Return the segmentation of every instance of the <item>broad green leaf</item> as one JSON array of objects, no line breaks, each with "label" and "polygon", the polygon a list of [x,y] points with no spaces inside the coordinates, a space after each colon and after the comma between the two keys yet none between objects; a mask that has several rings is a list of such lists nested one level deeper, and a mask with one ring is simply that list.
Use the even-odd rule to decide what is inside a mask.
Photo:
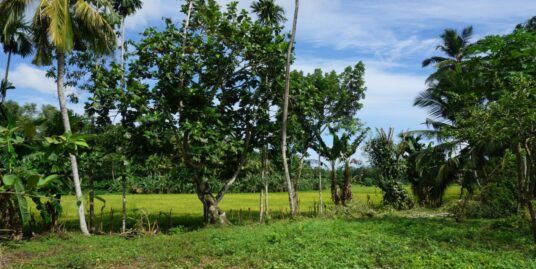
[{"label": "broad green leaf", "polygon": [[30,214],[28,204],[26,199],[24,195],[25,195],[25,189],[23,184],[21,180],[16,180],[15,183],[15,188],[17,201],[20,213],[21,213],[21,218],[23,223],[24,229],[26,229],[29,223],[30,219]]},{"label": "broad green leaf", "polygon": [[30,190],[35,188],[37,185],[40,178],[40,175],[36,174],[32,174],[27,177],[26,178],[27,182],[26,183],[26,189]]},{"label": "broad green leaf", "polygon": [[74,144],[75,144],[82,147],[89,148],[89,146],[86,141],[82,140],[77,140],[79,141],[75,141]]},{"label": "broad green leaf", "polygon": [[3,183],[7,186],[13,186],[18,179],[18,177],[14,175],[8,174],[9,175],[4,175],[3,179]]},{"label": "broad green leaf", "polygon": [[51,183],[53,181],[59,178],[59,176],[57,175],[50,175],[50,176],[43,178],[40,179],[37,185],[38,188],[44,187]]}]

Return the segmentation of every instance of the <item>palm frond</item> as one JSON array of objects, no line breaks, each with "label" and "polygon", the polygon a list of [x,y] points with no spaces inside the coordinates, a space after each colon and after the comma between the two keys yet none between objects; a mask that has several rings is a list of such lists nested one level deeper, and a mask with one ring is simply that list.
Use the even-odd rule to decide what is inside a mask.
[{"label": "palm frond", "polygon": [[73,17],[76,22],[77,30],[85,34],[81,37],[87,41],[96,53],[108,53],[113,49],[116,41],[115,34],[111,26],[101,14],[89,2],[82,0],[78,0],[74,6],[74,15]]},{"label": "palm frond", "polygon": [[17,16],[22,16],[27,8],[33,1],[34,0],[4,0],[0,2],[0,14],[11,14]]},{"label": "palm frond", "polygon": [[50,65],[52,62],[52,52],[53,48],[50,43],[48,39],[48,32],[49,18],[45,16],[42,11],[45,6],[38,6],[33,18],[32,22],[33,40],[36,50],[33,61],[32,62],[37,65]]},{"label": "palm frond", "polygon": [[69,0],[56,0],[52,1],[46,0],[41,0],[40,6],[41,8],[41,16],[48,18],[48,36],[50,41],[59,52],[68,52],[72,50],[74,45],[74,35],[71,17],[69,13]]}]

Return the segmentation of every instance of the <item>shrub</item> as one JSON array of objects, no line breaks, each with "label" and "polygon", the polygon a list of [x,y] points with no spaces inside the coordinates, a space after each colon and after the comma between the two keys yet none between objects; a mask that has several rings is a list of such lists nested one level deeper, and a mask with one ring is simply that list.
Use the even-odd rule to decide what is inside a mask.
[{"label": "shrub", "polygon": [[480,193],[472,200],[465,201],[461,200],[449,207],[448,211],[454,215],[458,219],[467,217],[470,218],[502,218],[509,217],[517,213],[518,205],[516,193],[515,184],[513,180],[500,180],[502,181],[488,182],[480,189]]},{"label": "shrub", "polygon": [[504,180],[502,181],[486,183],[482,188],[478,198],[481,204],[481,217],[490,218],[498,218],[511,216],[517,212],[518,204],[515,183],[511,180]]},{"label": "shrub", "polygon": [[383,192],[383,204],[387,206],[391,206],[398,210],[409,209],[413,208],[414,204],[407,192],[399,182],[394,180],[381,180],[378,185]]}]

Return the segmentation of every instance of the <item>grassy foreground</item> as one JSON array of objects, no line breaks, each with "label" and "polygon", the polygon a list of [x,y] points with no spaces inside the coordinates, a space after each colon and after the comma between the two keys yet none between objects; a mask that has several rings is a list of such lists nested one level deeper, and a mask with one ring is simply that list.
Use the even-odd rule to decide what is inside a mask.
[{"label": "grassy foreground", "polygon": [[[363,217],[359,213],[365,203],[379,205],[381,201],[381,192],[373,187],[355,186],[353,190],[356,208],[352,207],[348,213],[338,213],[328,212],[324,217],[290,220],[284,214],[288,205],[286,193],[270,193],[270,203],[273,219],[267,224],[258,224],[259,194],[227,194],[222,205],[235,225],[228,227],[199,228],[201,224],[201,205],[194,194],[159,195],[128,195],[129,227],[136,227],[141,221],[144,228],[150,223],[158,223],[160,229],[168,234],[140,235],[127,238],[115,234],[84,237],[75,231],[77,222],[73,197],[63,197],[64,212],[61,221],[67,229],[57,234],[38,236],[28,241],[0,243],[0,268],[532,268],[536,268],[536,248],[532,241],[525,220],[508,219],[502,220],[468,220],[462,223],[455,223],[451,218],[441,217],[440,210],[417,209],[397,212],[385,211],[371,218]],[[118,232],[120,223],[121,195],[110,194],[101,196],[106,202],[97,201],[96,233]],[[318,192],[299,192],[302,216],[308,216],[318,199]],[[456,199],[459,194],[459,187],[450,187],[445,196],[445,201]],[[326,190],[323,195],[330,209],[329,194]],[[116,216],[111,218],[110,211],[113,207]],[[98,212],[104,204],[103,217]]]},{"label": "grassy foreground", "polygon": [[0,247],[0,267],[9,268],[536,268],[536,251],[525,229],[513,228],[506,225],[499,225],[501,221],[475,220],[459,223],[443,218],[411,218],[388,215],[383,217],[359,219],[308,219],[296,221],[280,221],[266,225],[234,226],[226,228],[208,228],[171,235],[144,236],[128,239],[117,236],[101,236],[83,237],[77,234],[54,235],[20,243],[11,243]]}]

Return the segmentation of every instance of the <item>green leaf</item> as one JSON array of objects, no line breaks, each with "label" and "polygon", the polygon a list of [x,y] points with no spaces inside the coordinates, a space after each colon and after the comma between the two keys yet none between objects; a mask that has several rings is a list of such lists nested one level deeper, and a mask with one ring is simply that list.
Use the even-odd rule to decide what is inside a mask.
[{"label": "green leaf", "polygon": [[11,174],[7,175],[4,175],[3,179],[3,183],[7,186],[13,186],[18,179],[18,177],[14,175],[10,175]]},{"label": "green leaf", "polygon": [[33,189],[38,185],[38,181],[40,180],[40,175],[36,174],[31,174],[26,178],[27,180],[26,187],[28,190]]},{"label": "green leaf", "polygon": [[89,148],[89,146],[86,141],[82,140],[78,140],[73,143],[75,144],[82,147]]},{"label": "green leaf", "polygon": [[15,188],[17,201],[21,215],[21,219],[25,230],[26,230],[30,220],[30,216],[29,207],[26,199],[24,195],[25,189],[23,184],[21,180],[16,180],[15,183]]},{"label": "green leaf", "polygon": [[43,178],[40,179],[37,185],[38,188],[41,188],[46,186],[52,182],[53,181],[59,178],[59,176],[57,175],[50,175],[50,176]]},{"label": "green leaf", "polygon": [[26,137],[30,139],[33,139],[35,137],[36,133],[36,126],[34,124],[30,123],[29,123],[24,126],[24,132]]}]

